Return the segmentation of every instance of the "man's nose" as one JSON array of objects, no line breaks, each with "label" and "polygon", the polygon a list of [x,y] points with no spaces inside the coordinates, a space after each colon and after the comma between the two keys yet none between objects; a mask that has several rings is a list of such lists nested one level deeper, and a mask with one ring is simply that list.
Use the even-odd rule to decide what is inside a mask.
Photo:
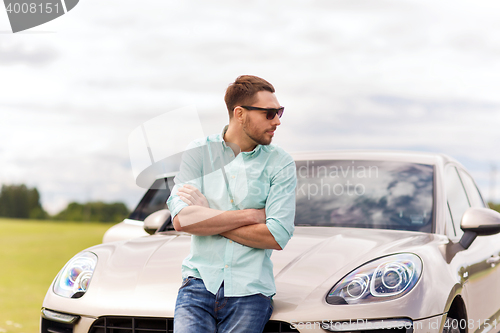
[{"label": "man's nose", "polygon": [[273,124],[271,125],[278,126],[281,124],[280,119],[278,115],[279,114],[276,114],[271,123]]}]

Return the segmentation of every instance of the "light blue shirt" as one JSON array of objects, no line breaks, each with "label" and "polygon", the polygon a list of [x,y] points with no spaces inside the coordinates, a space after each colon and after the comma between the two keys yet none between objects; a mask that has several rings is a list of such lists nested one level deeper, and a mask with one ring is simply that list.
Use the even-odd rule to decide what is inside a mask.
[{"label": "light blue shirt", "polygon": [[[258,209],[265,208],[266,216],[266,225],[280,247],[284,248],[294,232],[296,168],[292,157],[279,147],[272,145],[257,145],[252,152],[242,152],[235,157],[232,149],[224,143],[223,136],[227,129],[226,125],[222,134],[213,135],[192,142],[183,156],[179,174],[174,179],[175,185],[167,202],[172,218],[188,205],[179,198],[177,191],[183,184],[190,184],[198,188],[206,197],[211,208],[225,211],[243,209]],[[230,240],[220,235],[204,236],[192,235],[190,255],[183,260],[182,271],[183,278],[190,276],[201,278],[209,291],[215,295],[223,281],[225,296],[245,296],[260,293],[270,297],[276,293],[271,256],[273,250],[252,248]]]}]

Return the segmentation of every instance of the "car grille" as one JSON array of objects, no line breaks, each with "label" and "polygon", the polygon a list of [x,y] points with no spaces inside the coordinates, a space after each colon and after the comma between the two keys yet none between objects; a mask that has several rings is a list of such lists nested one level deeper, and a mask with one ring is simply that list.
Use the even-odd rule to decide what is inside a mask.
[{"label": "car grille", "polygon": [[292,327],[291,327],[290,323],[278,321],[269,321],[266,325],[264,329],[263,333],[286,333],[299,332],[298,330]]},{"label": "car grille", "polygon": [[[89,332],[90,333],[173,333],[173,318],[163,318],[117,317],[99,317],[93,324]],[[269,321],[266,325],[263,333],[286,333],[299,332],[299,331],[291,327],[289,323],[277,321]]]},{"label": "car grille", "polygon": [[145,333],[149,332],[164,333],[169,333],[173,332],[173,319],[167,318],[148,318],[126,317],[101,317],[94,322],[89,332],[90,333]]}]

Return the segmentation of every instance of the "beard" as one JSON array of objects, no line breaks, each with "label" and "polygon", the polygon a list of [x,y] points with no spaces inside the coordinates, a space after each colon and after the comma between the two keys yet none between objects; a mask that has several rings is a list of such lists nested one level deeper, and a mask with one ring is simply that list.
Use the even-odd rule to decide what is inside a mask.
[{"label": "beard", "polygon": [[270,144],[272,140],[272,136],[269,135],[265,132],[269,130],[273,130],[272,128],[266,129],[260,129],[257,127],[255,125],[250,119],[251,118],[246,118],[243,124],[243,130],[246,135],[256,143],[262,145],[268,145]]}]

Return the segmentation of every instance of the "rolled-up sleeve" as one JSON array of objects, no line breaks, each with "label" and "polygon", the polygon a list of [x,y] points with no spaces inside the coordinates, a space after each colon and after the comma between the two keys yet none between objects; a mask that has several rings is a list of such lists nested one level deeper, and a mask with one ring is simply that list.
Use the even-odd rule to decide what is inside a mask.
[{"label": "rolled-up sleeve", "polygon": [[282,249],[284,248],[292,236],[294,231],[295,205],[295,191],[297,182],[296,175],[296,168],[295,163],[289,155],[285,161],[286,165],[273,176],[268,197],[266,203],[266,225],[273,236]]},{"label": "rolled-up sleeve", "polygon": [[171,194],[167,201],[167,205],[173,219],[182,209],[188,206],[188,204],[181,200],[177,193],[179,188],[186,184],[191,184],[201,191],[203,191],[202,186],[203,162],[203,152],[204,146],[196,142],[192,142],[186,149],[183,154],[179,172],[174,179],[175,186],[171,189]]},{"label": "rolled-up sleeve", "polygon": [[172,219],[184,208],[188,206],[188,204],[181,200],[177,194],[178,188],[182,186],[183,185],[175,185],[172,191],[172,193],[168,200],[167,199],[167,204],[168,208],[170,211]]}]

